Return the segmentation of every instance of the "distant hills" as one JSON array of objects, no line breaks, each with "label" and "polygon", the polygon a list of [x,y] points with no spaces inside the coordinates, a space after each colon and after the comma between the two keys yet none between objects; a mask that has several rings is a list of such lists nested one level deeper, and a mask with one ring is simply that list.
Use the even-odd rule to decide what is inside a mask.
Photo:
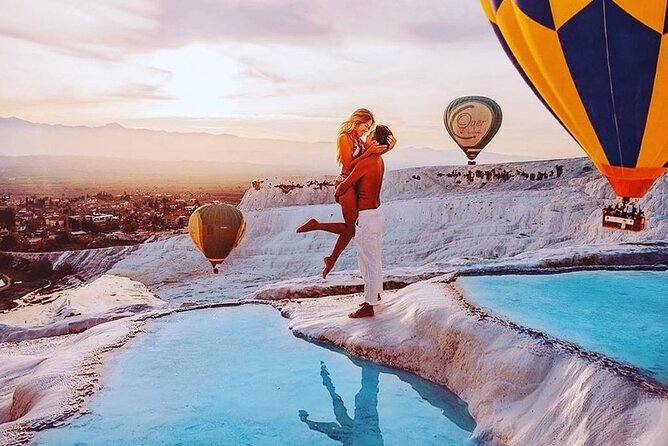
[{"label": "distant hills", "polygon": [[[59,191],[63,188],[152,188],[156,189],[211,188],[244,184],[256,178],[271,176],[337,174],[334,143],[312,143],[278,140],[244,138],[225,134],[185,133],[126,128],[115,123],[97,127],[38,124],[16,118],[0,118],[0,191],[13,188]],[[400,142],[394,151],[386,155],[387,169],[452,164],[466,164],[466,159],[461,151],[405,147]],[[535,159],[530,157],[517,157],[484,152],[479,157],[480,164]]]}]

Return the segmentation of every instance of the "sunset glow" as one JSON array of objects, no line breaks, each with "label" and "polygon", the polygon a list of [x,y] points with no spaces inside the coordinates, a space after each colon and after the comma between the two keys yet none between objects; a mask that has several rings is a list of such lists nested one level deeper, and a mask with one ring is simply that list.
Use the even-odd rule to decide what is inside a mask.
[{"label": "sunset glow", "polygon": [[363,106],[372,110],[379,121],[392,126],[404,147],[455,148],[441,124],[444,107],[457,96],[473,94],[492,96],[504,110],[504,124],[488,150],[499,153],[544,157],[580,156],[584,154],[533,95],[506,58],[477,2],[452,1],[386,2],[322,1],[255,1],[187,2],[148,0],[79,2],[62,0],[37,3],[5,0],[0,8],[0,53],[6,62],[0,75],[0,117],[16,117],[34,122],[98,126],[113,122],[129,127],[188,132],[224,133],[245,137],[313,142],[332,141],[338,125],[353,109]]}]

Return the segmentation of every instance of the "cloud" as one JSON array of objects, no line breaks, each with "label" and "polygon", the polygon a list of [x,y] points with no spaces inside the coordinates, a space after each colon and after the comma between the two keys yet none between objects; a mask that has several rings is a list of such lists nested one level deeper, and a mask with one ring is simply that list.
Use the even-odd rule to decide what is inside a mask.
[{"label": "cloud", "polygon": [[337,45],[355,41],[363,42],[374,41],[390,42],[395,41],[404,42],[408,41],[442,43],[459,41],[463,38],[476,38],[484,33],[483,28],[490,28],[477,2],[454,0],[391,1],[383,0],[345,0],[329,1],[295,0],[278,2],[274,0],[228,0],[213,2],[206,0],[192,0],[185,6],[184,2],[177,0],[161,1],[158,19],[160,28],[158,32],[163,41],[178,40],[183,41],[217,41],[255,43],[289,43],[304,46]]},{"label": "cloud", "polygon": [[316,3],[299,0],[277,2],[272,0],[268,1],[251,0],[237,1],[218,1],[196,0],[185,3],[179,0],[167,0],[160,3],[160,12],[158,16],[160,27],[158,34],[161,41],[169,41],[183,43],[197,41],[289,42],[303,42],[327,37],[332,31],[330,23],[331,17],[323,17],[317,13]]},{"label": "cloud", "polygon": [[139,83],[131,83],[114,91],[108,93],[106,96],[112,99],[128,100],[135,101],[137,100],[142,101],[151,100],[149,101],[162,100],[170,100],[174,98],[166,94],[158,86],[154,85]]},{"label": "cloud", "polygon": [[423,42],[436,44],[441,43],[452,43],[456,44],[469,43],[478,39],[486,32],[491,32],[490,26],[485,23],[477,23],[473,25],[465,23],[450,24],[445,27],[441,22],[433,21],[411,24],[411,32],[414,37]]},{"label": "cloud", "polygon": [[0,35],[41,45],[55,51],[84,58],[108,60],[118,60],[123,53],[134,47],[139,51],[142,47],[141,42],[159,25],[154,18],[156,13],[154,0],[119,0],[80,2],[73,0],[56,0],[40,3],[38,8],[34,3],[17,0],[4,0],[0,5]]},{"label": "cloud", "polygon": [[0,35],[40,44],[64,53],[84,58],[112,60],[134,54],[169,48],[176,48],[196,43],[243,43],[272,44],[283,43],[308,47],[340,45],[352,41],[414,42],[440,44],[476,39],[482,35],[486,20],[476,2],[453,0],[394,1],[368,0],[363,3],[355,0],[320,1],[306,0],[223,0],[219,1],[203,0],[123,0],[78,2],[73,0],[57,0],[41,4],[39,8],[20,0],[4,0],[0,6]]},{"label": "cloud", "polygon": [[492,96],[508,111],[504,129],[532,129],[531,142],[504,141],[503,129],[495,141],[512,151],[523,145],[536,147],[565,145],[564,132],[533,96],[502,51],[479,4],[473,0],[188,0],[51,0],[38,4],[21,0],[1,0],[0,5],[0,59],[10,62],[0,70],[0,113],[45,122],[99,125],[111,121],[145,123],[156,129],[204,129],[241,135],[303,140],[331,140],[339,121],[361,105],[373,110],[379,120],[393,126],[407,144],[436,146],[449,142],[440,122],[444,106],[457,95],[479,94]]},{"label": "cloud", "polygon": [[289,77],[268,68],[266,63],[264,63],[260,60],[256,60],[246,56],[240,56],[236,59],[245,67],[243,70],[243,75],[248,78],[253,78],[269,82],[276,85],[286,84],[290,81]]}]

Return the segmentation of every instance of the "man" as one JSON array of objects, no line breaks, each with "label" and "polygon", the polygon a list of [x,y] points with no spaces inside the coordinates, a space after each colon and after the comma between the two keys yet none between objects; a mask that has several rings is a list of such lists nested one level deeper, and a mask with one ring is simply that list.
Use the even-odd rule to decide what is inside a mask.
[{"label": "man", "polygon": [[364,282],[364,301],[357,310],[347,315],[351,318],[369,317],[374,315],[373,307],[380,299],[380,294],[383,288],[382,271],[382,237],[385,225],[385,219],[381,206],[380,195],[384,172],[384,163],[380,154],[374,154],[360,161],[345,180],[339,184],[335,193],[337,197],[345,193],[349,188],[354,186],[357,190],[358,208],[358,218],[356,224],[354,240],[357,252],[360,269]]}]

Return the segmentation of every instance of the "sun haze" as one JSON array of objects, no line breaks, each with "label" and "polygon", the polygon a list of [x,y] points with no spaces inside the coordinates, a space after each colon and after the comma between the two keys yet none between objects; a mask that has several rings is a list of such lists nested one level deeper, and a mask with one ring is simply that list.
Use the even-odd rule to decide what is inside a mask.
[{"label": "sun haze", "polygon": [[[124,127],[183,132],[200,132],[309,143],[334,141],[337,125],[359,106],[371,108],[379,122],[391,125],[403,147],[456,148],[442,126],[442,111],[453,98],[465,95],[484,95],[494,98],[504,111],[504,125],[487,150],[506,155],[546,158],[581,156],[583,152],[537,100],[507,59],[478,3],[449,0],[400,1],[388,3],[382,0],[321,2],[307,1],[189,1],[128,0],[76,2],[57,0],[38,3],[7,0],[0,7],[0,54],[6,63],[0,73],[0,115],[38,123],[95,126],[118,123]],[[116,156],[114,152],[101,147],[89,155]]]}]

